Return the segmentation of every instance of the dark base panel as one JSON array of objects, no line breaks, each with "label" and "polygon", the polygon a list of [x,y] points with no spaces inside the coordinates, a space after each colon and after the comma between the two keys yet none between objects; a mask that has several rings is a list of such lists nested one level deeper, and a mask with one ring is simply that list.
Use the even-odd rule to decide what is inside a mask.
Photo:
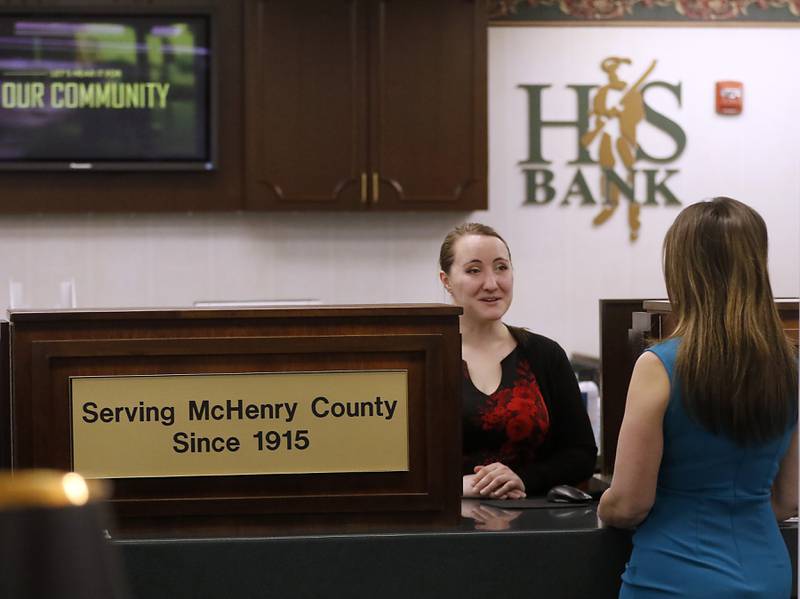
[{"label": "dark base panel", "polygon": [[389,599],[466,597],[541,598],[576,597],[617,597],[620,576],[630,549],[628,534],[616,531],[526,535],[436,534],[288,538],[194,542],[125,543],[121,546],[128,568],[134,599],[218,597],[255,598],[271,597],[302,598],[363,597]]},{"label": "dark base panel", "polygon": [[[355,534],[341,523],[341,534],[248,538],[115,540],[126,564],[132,599],[194,599],[207,597],[319,599],[355,598],[406,599],[464,599],[494,597],[506,599],[617,599],[621,576],[631,551],[631,531],[598,528],[594,507],[564,510],[527,510],[509,522],[509,529],[498,531],[478,530],[472,520],[463,519],[459,527],[438,531]],[[797,525],[789,524],[780,529],[790,553],[793,571],[793,590],[797,585]]]}]

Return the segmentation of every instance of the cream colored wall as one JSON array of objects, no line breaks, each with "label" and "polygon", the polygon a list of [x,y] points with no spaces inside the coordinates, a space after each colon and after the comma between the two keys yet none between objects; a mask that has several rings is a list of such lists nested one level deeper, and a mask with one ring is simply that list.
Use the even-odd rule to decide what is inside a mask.
[{"label": "cream colored wall", "polygon": [[[8,307],[8,280],[22,282],[25,303],[32,307],[54,307],[59,301],[59,281],[75,278],[78,307],[187,306],[196,300],[223,300],[314,298],[329,303],[438,302],[445,299],[438,282],[437,256],[440,239],[455,224],[471,218],[495,225],[511,244],[516,272],[516,298],[508,319],[558,339],[568,351],[599,354],[598,298],[664,296],[660,270],[660,242],[677,210],[660,207],[643,211],[641,239],[630,245],[622,211],[600,229],[589,224],[596,210],[556,206],[524,206],[523,180],[517,162],[525,157],[526,129],[525,97],[516,85],[555,82],[566,77],[572,83],[601,81],[597,58],[626,51],[644,61],[658,57],[663,77],[681,79],[685,97],[679,119],[690,138],[674,188],[688,201],[725,193],[749,202],[764,215],[771,232],[773,285],[777,295],[796,296],[800,291],[798,268],[800,213],[800,120],[797,116],[800,82],[793,75],[800,48],[798,29],[669,28],[490,28],[489,81],[490,211],[471,214],[231,214],[15,216],[0,219],[0,310]],[[713,80],[735,78],[745,82],[745,114],[723,121],[712,113]],[[546,109],[568,113],[568,101]]]},{"label": "cream colored wall", "polygon": [[[797,27],[749,28],[712,27],[668,28],[600,27],[580,28],[541,27],[490,29],[489,100],[491,221],[508,235],[516,253],[517,297],[509,319],[525,323],[560,340],[568,349],[597,355],[599,346],[598,298],[666,297],[661,275],[660,249],[663,236],[680,208],[660,206],[642,208],[640,239],[630,244],[624,204],[606,225],[591,227],[597,208],[557,205],[574,171],[564,163],[576,155],[576,133],[571,129],[547,129],[543,135],[544,150],[561,185],[555,201],[547,206],[522,206],[524,191],[519,161],[527,157],[527,99],[519,84],[553,84],[543,95],[543,115],[546,120],[575,120],[575,98],[565,84],[605,83],[599,64],[607,56],[631,57],[634,64],[618,73],[633,82],[652,60],[658,61],[650,79],[682,84],[682,106],[667,94],[650,93],[647,98],[685,130],[688,142],[683,155],[667,167],[679,169],[668,185],[686,204],[719,195],[729,195],[755,207],[763,215],[770,232],[771,252],[770,271],[776,296],[797,296],[800,286],[800,119],[796,117],[800,80],[790,75],[800,50],[800,32]],[[720,116],[714,112],[714,82],[730,79],[744,82],[744,112],[738,116]],[[666,135],[643,122],[637,130],[639,141],[654,154],[668,155],[674,146]],[[588,182],[591,169],[585,169]]]},{"label": "cream colored wall", "polygon": [[460,219],[460,215],[324,213],[298,213],[290,214],[224,214],[43,216],[7,217],[0,220],[0,249],[7,258],[0,265],[0,280],[16,279],[24,283],[24,302],[31,307],[52,307],[59,301],[59,281],[75,277],[78,307],[187,306],[196,300],[232,300],[316,298],[328,303],[360,303],[442,301],[444,297],[439,288],[437,262],[439,239]]}]

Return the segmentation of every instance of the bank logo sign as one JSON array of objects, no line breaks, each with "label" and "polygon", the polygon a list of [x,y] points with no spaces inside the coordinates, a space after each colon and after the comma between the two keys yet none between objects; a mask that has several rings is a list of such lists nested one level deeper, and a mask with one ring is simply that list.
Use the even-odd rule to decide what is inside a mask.
[{"label": "bank logo sign", "polygon": [[[618,211],[626,212],[631,242],[639,237],[641,208],[682,204],[669,186],[680,173],[675,164],[686,147],[686,133],[674,119],[679,118],[681,105],[681,84],[656,79],[657,61],[638,65],[628,58],[612,56],[601,60],[599,82],[564,85],[574,99],[576,120],[553,120],[543,113],[543,97],[552,91],[553,84],[523,84],[518,86],[527,94],[528,118],[528,156],[519,163],[526,182],[526,205],[545,206],[555,202],[561,205],[595,206],[598,210],[593,220],[595,227],[604,224]],[[547,128],[560,128],[574,131],[574,148],[571,155],[558,156],[549,148],[543,147],[543,131]],[[644,128],[658,130],[670,139],[669,149],[648,150]],[[648,93],[655,90],[672,98],[673,106],[666,115],[647,103]]]}]

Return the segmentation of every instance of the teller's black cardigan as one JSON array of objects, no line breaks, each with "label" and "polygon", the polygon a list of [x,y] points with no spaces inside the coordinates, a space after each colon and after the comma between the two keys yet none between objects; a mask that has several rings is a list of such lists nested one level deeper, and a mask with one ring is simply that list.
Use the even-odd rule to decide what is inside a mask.
[{"label": "teller's black cardigan", "polygon": [[[550,428],[544,440],[537,450],[535,460],[516,464],[512,468],[523,481],[528,495],[541,494],[557,484],[575,484],[590,478],[594,472],[597,450],[588,416],[582,402],[576,378],[570,363],[563,349],[553,340],[518,327],[508,326],[509,331],[516,341],[523,357],[527,360],[535,376],[549,413]],[[479,463],[477,455],[465,454],[463,461],[463,474],[471,474],[475,465]],[[475,445],[472,438],[470,445]]]}]

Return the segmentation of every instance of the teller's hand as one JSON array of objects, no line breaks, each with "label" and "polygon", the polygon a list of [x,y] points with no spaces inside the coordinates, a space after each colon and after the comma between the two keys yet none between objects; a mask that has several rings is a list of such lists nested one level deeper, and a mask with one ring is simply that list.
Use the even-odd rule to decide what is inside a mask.
[{"label": "teller's hand", "polygon": [[488,497],[496,499],[520,499],[525,497],[525,486],[519,476],[507,466],[499,462],[483,466],[476,466],[472,487],[479,497]]},{"label": "teller's hand", "polygon": [[473,486],[473,482],[475,478],[474,474],[470,475],[464,475],[462,479],[462,497],[479,497],[477,490]]}]

